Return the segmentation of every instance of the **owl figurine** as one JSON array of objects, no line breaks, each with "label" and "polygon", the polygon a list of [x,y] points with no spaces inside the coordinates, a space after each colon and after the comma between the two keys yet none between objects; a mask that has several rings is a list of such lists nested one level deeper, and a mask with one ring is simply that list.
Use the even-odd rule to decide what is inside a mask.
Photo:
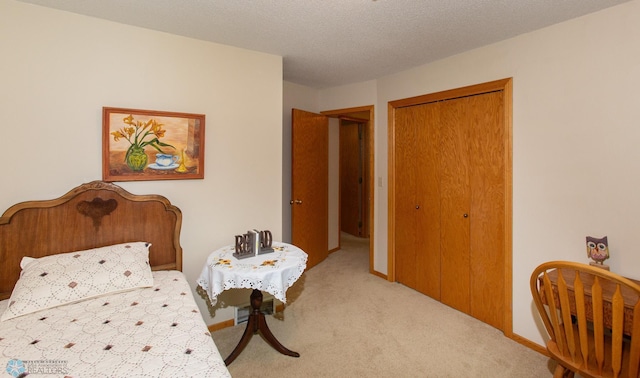
[{"label": "owl figurine", "polygon": [[587,256],[591,259],[597,264],[602,265],[605,260],[609,258],[608,241],[606,236],[602,238],[596,238],[588,236],[586,238],[587,252]]}]

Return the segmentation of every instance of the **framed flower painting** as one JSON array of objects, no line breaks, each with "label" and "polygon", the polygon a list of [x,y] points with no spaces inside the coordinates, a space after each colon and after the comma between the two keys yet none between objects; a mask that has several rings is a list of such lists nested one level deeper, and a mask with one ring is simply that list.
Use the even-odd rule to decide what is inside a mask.
[{"label": "framed flower painting", "polygon": [[205,115],[159,111],[103,107],[103,181],[131,181],[185,179],[204,179],[204,147]]}]

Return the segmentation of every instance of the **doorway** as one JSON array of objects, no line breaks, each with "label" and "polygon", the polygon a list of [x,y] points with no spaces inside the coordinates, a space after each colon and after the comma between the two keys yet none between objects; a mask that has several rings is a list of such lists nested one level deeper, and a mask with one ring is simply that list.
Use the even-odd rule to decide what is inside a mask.
[{"label": "doorway", "polygon": [[369,121],[365,119],[345,118],[341,117],[339,124],[339,226],[341,233],[346,233],[359,238],[369,238],[369,224],[367,216],[369,210],[368,201],[368,173],[366,167],[367,146],[364,142],[366,138],[366,125]]},{"label": "doorway", "polygon": [[[330,147],[330,154],[338,155],[337,172],[332,173],[338,181],[337,188],[337,194],[338,198],[335,202],[337,222],[331,226],[330,232],[339,236],[337,248],[332,248],[331,251],[340,250],[342,243],[342,238],[346,235],[350,238],[354,237],[364,240],[368,243],[369,255],[369,272],[374,274],[373,240],[374,192],[374,105],[326,111],[320,113],[332,119],[330,124],[337,127],[338,143]],[[351,166],[351,173],[344,172],[347,165]],[[348,156],[344,155],[349,150]]]}]

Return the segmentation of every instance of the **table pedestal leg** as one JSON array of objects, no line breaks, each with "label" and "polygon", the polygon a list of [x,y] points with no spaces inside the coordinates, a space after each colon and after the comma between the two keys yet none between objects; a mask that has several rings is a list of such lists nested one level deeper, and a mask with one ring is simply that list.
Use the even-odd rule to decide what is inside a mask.
[{"label": "table pedestal leg", "polygon": [[283,354],[294,357],[300,357],[299,353],[290,350],[285,347],[277,340],[268,327],[266,321],[264,314],[260,310],[263,300],[263,296],[260,290],[254,289],[250,296],[250,301],[252,309],[252,312],[249,316],[247,325],[241,339],[233,351],[225,360],[225,365],[230,365],[238,356],[246,346],[253,335],[260,332],[267,342],[276,350]]}]

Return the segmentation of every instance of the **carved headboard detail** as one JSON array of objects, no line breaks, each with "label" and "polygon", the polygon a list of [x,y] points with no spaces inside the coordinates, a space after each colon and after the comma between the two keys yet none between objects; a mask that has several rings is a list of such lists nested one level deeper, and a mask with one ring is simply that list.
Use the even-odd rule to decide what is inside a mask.
[{"label": "carved headboard detail", "polygon": [[93,224],[97,232],[101,224],[102,217],[108,215],[117,208],[118,204],[116,200],[112,199],[105,201],[98,197],[97,197],[90,201],[83,201],[77,204],[77,208],[78,212],[93,219]]},{"label": "carved headboard detail", "polygon": [[19,203],[6,210],[0,219],[0,299],[8,299],[20,273],[20,262],[24,256],[39,257],[60,253],[85,250],[115,244],[138,241],[150,242],[150,264],[154,270],[182,269],[182,249],[180,245],[180,233],[182,221],[181,211],[166,198],[159,195],[135,195],[112,183],[94,181],[78,186],[58,199],[30,201]]}]

